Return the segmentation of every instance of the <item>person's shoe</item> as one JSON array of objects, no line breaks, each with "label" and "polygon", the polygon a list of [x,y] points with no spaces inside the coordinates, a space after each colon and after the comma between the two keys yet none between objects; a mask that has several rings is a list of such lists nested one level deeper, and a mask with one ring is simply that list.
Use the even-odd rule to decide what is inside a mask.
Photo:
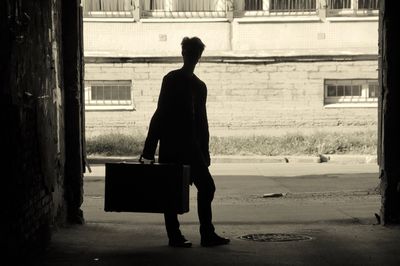
[{"label": "person's shoe", "polygon": [[177,247],[188,248],[192,246],[192,243],[188,240],[183,237],[185,236],[181,236],[176,238],[170,239],[169,240],[169,246],[172,247]]},{"label": "person's shoe", "polygon": [[223,245],[229,244],[230,240],[230,239],[218,236],[216,233],[212,233],[211,235],[207,236],[202,236],[201,239],[201,246],[206,247],[210,247],[214,246]]}]

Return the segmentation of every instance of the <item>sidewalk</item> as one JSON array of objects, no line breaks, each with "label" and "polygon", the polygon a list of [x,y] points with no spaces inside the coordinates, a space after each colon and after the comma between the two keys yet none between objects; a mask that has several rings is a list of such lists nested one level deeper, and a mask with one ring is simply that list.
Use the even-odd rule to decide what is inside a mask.
[{"label": "sidewalk", "polygon": [[[369,155],[331,155],[309,156],[257,156],[235,155],[221,155],[217,156],[211,156],[211,163],[280,163],[328,163],[351,164],[377,164],[377,156]],[[103,164],[106,162],[119,162],[123,161],[130,162],[137,162],[139,158],[138,156],[131,157],[125,156],[103,156],[90,155],[88,158],[88,164]]]}]

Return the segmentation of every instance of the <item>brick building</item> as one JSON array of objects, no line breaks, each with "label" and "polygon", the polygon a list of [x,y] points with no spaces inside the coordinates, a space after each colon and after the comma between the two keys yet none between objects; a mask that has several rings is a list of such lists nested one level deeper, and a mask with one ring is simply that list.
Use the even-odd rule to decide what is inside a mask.
[{"label": "brick building", "polygon": [[112,132],[130,134],[136,131],[145,134],[151,116],[155,110],[162,78],[166,73],[181,66],[180,42],[184,36],[199,36],[207,47],[195,72],[208,85],[208,112],[211,134],[270,132],[274,129],[290,130],[345,128],[355,130],[377,125],[378,73],[378,0],[206,0],[190,1],[168,0],[83,0],[84,18],[85,80],[86,134],[90,136]]}]

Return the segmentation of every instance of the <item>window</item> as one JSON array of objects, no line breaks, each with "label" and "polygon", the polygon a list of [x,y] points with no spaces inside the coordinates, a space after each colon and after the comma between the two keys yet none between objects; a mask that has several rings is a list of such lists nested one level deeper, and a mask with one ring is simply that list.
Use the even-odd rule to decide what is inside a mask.
[{"label": "window", "polygon": [[369,91],[368,89],[369,98],[377,98],[378,96],[378,91],[379,87],[378,83],[374,84],[369,84]]},{"label": "window", "polygon": [[226,0],[160,0],[141,0],[140,3],[143,17],[168,17],[181,18],[204,17],[226,17]]},{"label": "window", "polygon": [[[149,10],[155,11],[158,10],[165,10],[165,6],[164,5],[165,1],[163,0],[149,0],[151,1],[147,1],[149,5],[148,11]],[[145,4],[144,2],[143,4]]]},{"label": "window", "polygon": [[377,16],[378,14],[379,4],[380,0],[328,0],[328,14],[336,16],[338,15],[351,16],[356,15],[367,16],[372,15]]},{"label": "window", "polygon": [[325,105],[335,104],[356,103],[376,103],[378,95],[378,81],[373,79],[360,80],[358,79],[347,79],[345,80],[325,80],[324,93],[324,101]]},{"label": "window", "polygon": [[352,0],[328,0],[328,8],[331,9],[351,9],[351,4]]},{"label": "window", "polygon": [[132,10],[132,0],[82,0],[84,15],[84,17],[133,17]]},{"label": "window", "polygon": [[247,10],[263,10],[263,0],[245,0],[245,4],[244,9]]},{"label": "window", "polygon": [[132,85],[130,80],[124,80],[106,81],[99,80],[95,81],[85,81],[85,105],[90,108],[95,109],[98,107],[110,107],[107,109],[118,109],[121,107],[128,107],[133,108],[132,93],[131,94]]},{"label": "window", "polygon": [[309,15],[318,15],[317,2],[318,0],[234,0],[234,17],[242,17],[263,16],[267,17],[272,16],[288,16],[292,15],[296,16]]},{"label": "window", "polygon": [[366,10],[364,9],[371,10],[378,10],[379,8],[379,0],[358,0],[353,4],[357,4],[357,8],[356,6],[352,6],[352,0],[328,0],[328,5],[329,9],[352,9]]},{"label": "window", "polygon": [[358,0],[358,9],[363,10],[378,10],[379,8],[379,0]]},{"label": "window", "polygon": [[270,0],[270,12],[305,12],[316,11],[316,0]]}]

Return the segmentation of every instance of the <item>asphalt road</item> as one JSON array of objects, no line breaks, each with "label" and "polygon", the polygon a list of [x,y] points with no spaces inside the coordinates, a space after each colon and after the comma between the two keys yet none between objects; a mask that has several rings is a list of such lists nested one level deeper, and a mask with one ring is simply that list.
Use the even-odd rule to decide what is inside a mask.
[{"label": "asphalt road", "polygon": [[[380,199],[377,190],[379,184],[378,171],[378,166],[374,164],[342,164],[320,163],[286,164],[282,163],[254,164],[216,164],[211,166],[210,170],[214,177],[217,189],[213,203],[214,219],[216,223],[246,223],[267,222],[274,223],[297,222],[306,223],[320,221],[358,220],[373,221],[375,212],[379,213]],[[84,183],[85,199],[82,208],[85,213],[85,219],[92,222],[137,223],[147,223],[163,224],[162,215],[156,214],[128,213],[107,213],[102,211],[104,202],[104,181],[105,169],[103,165],[92,166],[92,173],[85,174]],[[196,188],[192,186],[190,192],[190,212],[180,217],[183,223],[197,223],[196,204]],[[265,194],[281,193],[283,197],[264,197]]]}]

